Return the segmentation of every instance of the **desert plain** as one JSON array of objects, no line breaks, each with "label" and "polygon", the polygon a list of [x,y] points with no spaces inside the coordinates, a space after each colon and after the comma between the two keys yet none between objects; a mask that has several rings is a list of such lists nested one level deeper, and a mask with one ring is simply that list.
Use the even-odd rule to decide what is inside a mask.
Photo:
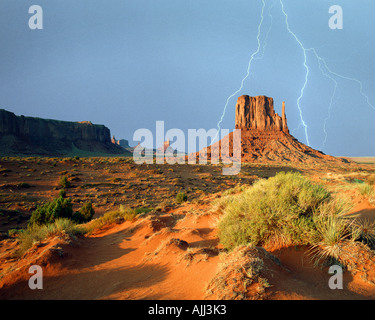
[{"label": "desert plain", "polygon": [[[297,300],[312,299],[375,299],[375,259],[372,240],[375,217],[375,158],[353,158],[344,163],[309,164],[299,163],[243,163],[240,174],[232,176],[222,175],[222,165],[156,164],[136,165],[131,157],[1,157],[0,162],[0,299],[105,299],[128,300],[151,299],[164,300],[243,299]],[[327,258],[318,262],[313,259],[312,245],[272,241],[228,247],[220,236],[220,223],[227,212],[227,204],[260,181],[270,180],[281,172],[296,174],[325,189],[333,199],[343,197],[350,206],[345,215],[357,222],[362,220],[362,231],[367,237],[340,238],[337,242],[344,248],[338,259]],[[73,211],[79,210],[84,203],[90,202],[95,213],[88,222],[52,229],[42,235],[27,232],[30,217],[37,208],[58,197],[64,188],[64,199],[70,199]],[[343,267],[343,288],[334,290],[328,286],[331,275],[327,272],[334,261]],[[43,271],[43,290],[31,290],[29,267],[33,265],[40,265]]]}]

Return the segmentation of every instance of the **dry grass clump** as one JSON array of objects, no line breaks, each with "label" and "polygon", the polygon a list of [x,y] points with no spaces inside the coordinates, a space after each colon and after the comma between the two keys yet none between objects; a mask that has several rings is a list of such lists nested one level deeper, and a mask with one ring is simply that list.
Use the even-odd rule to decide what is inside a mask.
[{"label": "dry grass clump", "polygon": [[72,236],[82,234],[84,233],[76,223],[69,219],[63,218],[58,218],[53,223],[42,225],[33,225],[28,228],[22,232],[18,234],[19,246],[18,255],[21,255],[34,245],[36,243],[41,242],[50,237],[56,235],[67,234]]},{"label": "dry grass clump", "polygon": [[357,189],[360,195],[367,197],[371,197],[375,195],[375,191],[374,186],[366,182],[362,182],[364,183],[358,183],[357,185]]},{"label": "dry grass clump", "polygon": [[281,172],[274,177],[257,181],[253,186],[244,190],[239,196],[225,196],[220,204],[225,213],[219,223],[219,238],[224,247],[230,250],[239,245],[251,244],[255,246],[273,246],[304,245],[313,242],[314,230],[313,212],[322,203],[330,200],[330,194],[323,186],[313,183],[308,179],[297,173],[287,173]]},{"label": "dry grass clump", "polygon": [[142,212],[142,210],[127,208],[123,207],[121,204],[118,210],[109,211],[102,216],[87,223],[81,227],[85,232],[89,233],[97,229],[99,229],[106,225],[117,223],[121,223],[125,221],[131,221],[135,219],[138,214]]}]

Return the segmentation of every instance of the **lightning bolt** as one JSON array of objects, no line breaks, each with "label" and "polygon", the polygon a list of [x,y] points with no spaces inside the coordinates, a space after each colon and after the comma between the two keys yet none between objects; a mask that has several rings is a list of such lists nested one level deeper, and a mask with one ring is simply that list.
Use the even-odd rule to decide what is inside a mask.
[{"label": "lightning bolt", "polygon": [[[334,86],[328,109],[327,116],[324,120],[323,129],[325,136],[323,143],[324,147],[328,138],[327,129],[327,123],[331,116],[333,106],[339,84],[337,78],[344,80],[355,82],[359,87],[359,92],[366,101],[368,106],[375,110],[375,106],[371,103],[369,98],[363,90],[363,83],[358,79],[342,75],[331,70],[324,59],[320,56],[318,54],[315,48],[306,48],[294,32],[291,30],[288,19],[288,15],[285,10],[283,0],[279,0],[281,6],[281,10],[285,18],[285,23],[287,30],[293,37],[302,50],[304,58],[303,65],[306,71],[304,82],[297,100],[297,106],[299,111],[300,121],[300,125],[291,132],[298,130],[302,126],[304,127],[304,131],[307,144],[310,146],[308,131],[308,127],[303,117],[303,112],[301,106],[301,100],[303,99],[304,93],[308,83],[308,79],[310,71],[307,61],[307,53],[311,51],[313,53],[319,64],[319,68],[322,74],[333,82]],[[247,72],[241,83],[240,88],[228,97],[220,120],[217,125],[218,130],[213,142],[216,140],[220,130],[221,130],[220,126],[224,118],[229,101],[243,89],[244,82],[249,76],[251,67],[253,60],[263,58],[267,42],[268,36],[272,28],[273,22],[271,11],[275,4],[276,0],[273,3],[268,9],[268,14],[271,20],[270,26],[266,34],[261,57],[255,57],[259,54],[261,46],[260,42],[260,38],[264,17],[265,0],[262,0],[263,3],[260,22],[258,26],[257,42],[258,44],[257,49],[251,56],[248,65]]]},{"label": "lightning bolt", "polygon": [[268,39],[271,29],[272,31],[273,23],[273,15],[272,17],[271,11],[275,5],[276,4],[276,0],[274,0],[271,6],[269,6],[268,10],[268,14],[270,21],[270,25],[267,31],[264,41],[263,49],[262,50],[262,55],[259,57],[254,58],[257,60],[258,60],[262,59],[264,56],[265,50],[268,44]]},{"label": "lightning bolt", "polygon": [[264,11],[265,5],[266,5],[264,0],[262,0],[263,6],[262,4],[261,17],[260,22],[258,26],[257,41],[257,50],[253,53],[252,54],[248,63],[247,72],[244,78],[242,79],[241,84],[239,89],[237,90],[227,98],[221,118],[217,125],[218,130],[212,142],[216,141],[217,138],[221,129],[220,125],[221,125],[222,122],[226,112],[230,99],[232,98],[240,92],[243,88],[244,83],[247,78],[249,77],[252,64],[253,61],[255,57],[260,51],[261,45],[260,41],[261,29],[263,24],[264,18]]},{"label": "lightning bolt", "polygon": [[[311,48],[308,50],[311,50],[314,54],[319,63],[319,65],[320,69],[325,76],[334,82],[335,86],[334,85],[334,90],[332,95],[328,111],[328,116],[324,120],[324,128],[325,138],[323,142],[323,146],[325,145],[327,138],[326,125],[331,116],[331,111],[333,104],[333,100],[336,93],[338,87],[338,83],[336,79],[334,77],[343,79],[344,80],[351,81],[357,83],[359,86],[359,90],[360,94],[364,97],[367,103],[371,108],[375,110],[375,106],[371,103],[369,97],[364,93],[363,88],[363,83],[359,80],[355,78],[344,76],[333,71],[329,68],[326,62],[323,58],[318,55],[315,48]],[[323,65],[324,69],[322,67]]]},{"label": "lightning bolt", "polygon": [[326,66],[327,66],[325,62],[321,57],[317,55],[315,48],[311,48],[317,59],[319,64],[319,68],[324,76],[325,76],[329,79],[334,83],[334,87],[330,102],[328,109],[328,114],[326,118],[324,120],[323,127],[324,135],[325,135],[321,148],[322,149],[324,148],[328,137],[327,128],[326,130],[327,123],[331,116],[331,112],[333,107],[334,101],[338,87],[338,83],[335,78],[334,78],[328,73],[326,71],[323,67],[327,69]]},{"label": "lightning bolt", "polygon": [[[345,76],[342,75],[332,71],[327,65],[324,59],[323,59],[319,57],[319,59],[323,61],[325,67],[331,75],[333,75],[342,79],[350,81],[355,82],[359,85],[359,90],[360,94],[364,97],[368,105],[369,106],[374,110],[375,110],[375,106],[371,103],[369,98],[367,94],[364,93],[363,88],[363,83],[359,80],[358,79]],[[314,51],[315,53],[315,50]]]},{"label": "lightning bolt", "polygon": [[289,25],[287,13],[285,11],[283,2],[280,0],[281,9],[285,17],[285,23],[288,31],[294,38],[303,51],[304,59],[304,67],[306,71],[304,84],[303,85],[300,92],[300,95],[297,100],[297,106],[299,110],[300,119],[302,124],[304,128],[306,141],[308,146],[310,146],[308,133],[308,128],[306,123],[303,118],[303,115],[300,103],[303,97],[308,81],[309,71],[310,73],[309,68],[307,64],[307,51],[297,36],[291,29]]}]

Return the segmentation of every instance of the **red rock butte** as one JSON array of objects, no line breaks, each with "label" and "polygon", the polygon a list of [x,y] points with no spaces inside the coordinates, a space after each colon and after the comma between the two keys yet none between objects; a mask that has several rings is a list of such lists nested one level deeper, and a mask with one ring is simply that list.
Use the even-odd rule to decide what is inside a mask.
[{"label": "red rock butte", "polygon": [[[279,162],[295,162],[311,164],[314,163],[343,163],[348,160],[327,155],[300,142],[289,133],[287,122],[285,102],[282,103],[282,111],[281,116],[275,112],[273,98],[262,96],[250,97],[252,96],[244,95],[239,97],[236,104],[235,123],[235,128],[241,130],[241,162],[256,162],[260,163]],[[223,161],[221,153],[220,146],[224,143],[229,145],[229,156],[233,158],[233,131],[221,140],[204,149],[199,152],[200,155],[206,155],[207,159],[211,159],[211,153],[218,152]]]},{"label": "red rock butte", "polygon": [[282,116],[280,117],[274,110],[274,104],[273,99],[265,96],[252,97],[245,95],[238,98],[236,106],[236,112],[235,129],[267,131],[282,131],[286,133],[289,133],[285,111],[285,102],[283,102],[282,109]]}]

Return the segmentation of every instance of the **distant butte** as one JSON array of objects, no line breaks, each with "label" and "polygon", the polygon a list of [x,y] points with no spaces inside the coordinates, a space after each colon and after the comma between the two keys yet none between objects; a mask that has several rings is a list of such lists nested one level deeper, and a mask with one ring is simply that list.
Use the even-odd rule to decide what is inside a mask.
[{"label": "distant butte", "polygon": [[[343,163],[348,162],[346,159],[338,158],[325,154],[306,145],[300,142],[290,134],[288,127],[285,106],[285,102],[282,103],[282,112],[281,116],[276,113],[274,109],[274,102],[273,98],[262,96],[258,96],[252,97],[247,95],[239,96],[236,104],[235,123],[235,128],[241,130],[241,162],[255,162],[259,163],[280,162],[307,163],[305,164],[320,163]],[[212,150],[219,148],[222,142],[229,143],[229,149],[233,151],[233,133],[230,133],[221,140],[208,147],[201,150],[200,152],[207,155],[210,160]],[[233,156],[233,152],[229,152],[229,156]]]}]

